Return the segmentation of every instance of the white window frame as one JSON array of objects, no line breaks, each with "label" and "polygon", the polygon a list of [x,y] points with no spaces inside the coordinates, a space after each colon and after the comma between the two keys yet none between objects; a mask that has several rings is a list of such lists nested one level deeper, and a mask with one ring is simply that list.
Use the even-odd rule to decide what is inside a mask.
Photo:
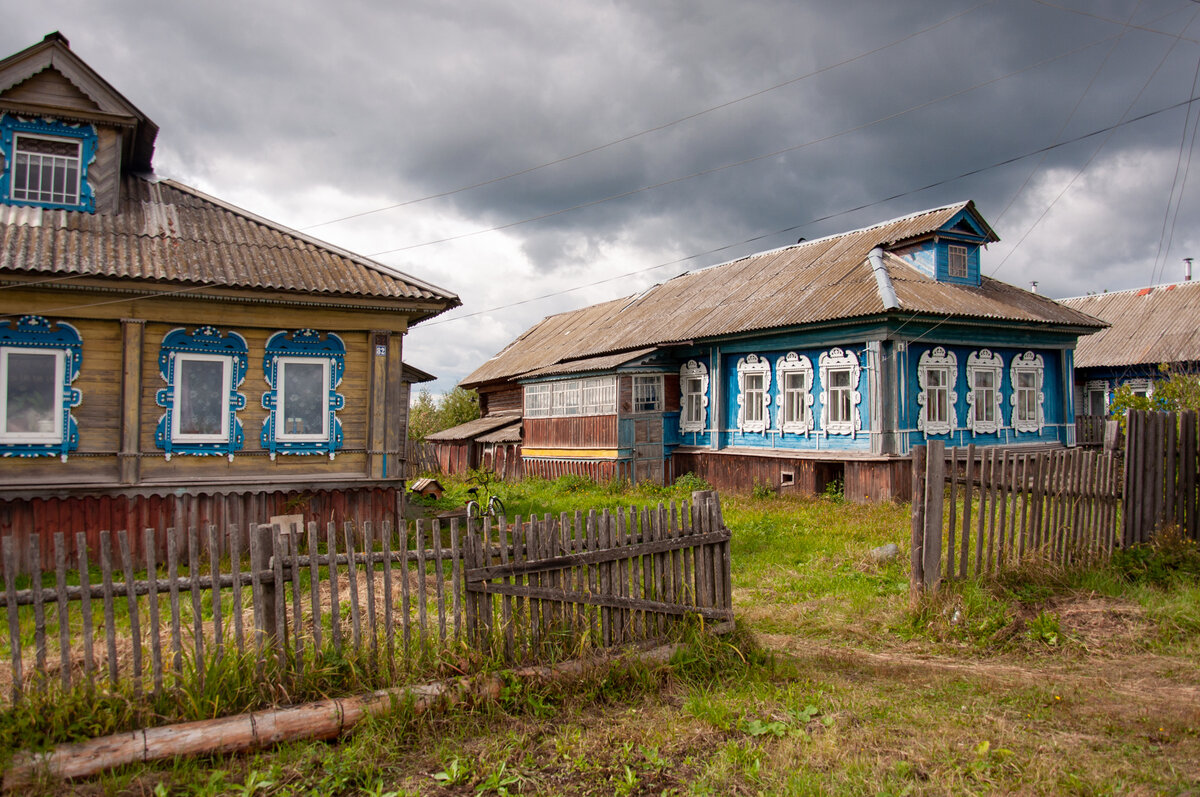
[{"label": "white window frame", "polygon": [[616,381],[614,376],[605,376],[582,379],[582,385],[580,415],[596,415],[611,414],[615,413],[616,395]]},{"label": "white window frame", "polygon": [[[1003,408],[1002,390],[1003,376],[1003,358],[986,348],[970,353],[967,361],[968,401],[967,427],[974,434],[994,434],[1002,428]],[[980,391],[985,391],[991,389],[991,420],[977,418],[977,405]],[[989,388],[981,388],[978,384],[978,375],[987,372],[993,376],[993,386]]]},{"label": "white window frame", "polygon": [[[63,434],[64,401],[63,388],[65,369],[66,350],[62,349],[27,346],[0,346],[0,444],[58,444],[62,442]],[[53,425],[53,432],[7,432],[8,413],[7,409],[9,356],[15,354],[53,355],[55,360]]]},{"label": "white window frame", "polygon": [[[967,278],[969,275],[969,251],[967,246],[954,244],[948,244],[947,249],[947,273],[949,277],[958,278]],[[956,269],[956,261],[961,262],[961,268]]]},{"label": "white window frame", "polygon": [[578,379],[556,382],[552,383],[552,416],[563,417],[571,417],[580,415],[581,403],[581,385]]},{"label": "white window frame", "polygon": [[[1044,361],[1041,355],[1028,351],[1013,358],[1010,367],[1010,378],[1012,389],[1011,401],[1012,407],[1011,423],[1016,432],[1039,433],[1044,426]],[[1023,406],[1022,395],[1031,393],[1032,417],[1028,417],[1022,412]],[[1020,376],[1032,377],[1033,387],[1020,387]]]},{"label": "white window frame", "polygon": [[532,418],[550,417],[552,412],[552,392],[550,383],[536,383],[523,386],[524,416]]},{"label": "white window frame", "polygon": [[[771,367],[769,362],[755,354],[750,354],[739,360],[736,367],[738,378],[738,404],[737,427],[743,433],[759,432],[764,434],[770,425],[769,407],[771,400]],[[761,398],[753,403],[758,419],[750,421],[747,417],[747,408],[751,406],[751,393],[747,386],[747,376],[761,376],[762,380]]]},{"label": "white window frame", "polygon": [[[14,132],[10,181],[10,196],[14,201],[58,205],[79,205],[81,201],[83,172],[83,141],[77,138],[19,132]],[[39,159],[39,188],[33,192],[38,196],[30,196],[29,176],[32,172],[26,164],[26,187],[19,190],[16,184],[17,174],[17,162],[21,157],[20,146],[22,140],[37,140],[73,144],[76,148],[76,153],[73,159],[67,156],[42,153],[25,153],[26,159],[31,157]],[[60,160],[64,165],[64,169],[69,169],[69,164],[72,160],[74,164],[75,177],[74,181],[67,181],[64,174],[64,193],[61,199],[53,197],[47,198],[40,195],[53,192],[53,185],[49,192],[40,189],[41,159],[50,157],[57,164]]]},{"label": "white window frame", "polygon": [[1085,415],[1092,415],[1092,396],[1098,392],[1102,397],[1103,410],[1101,415],[1107,415],[1110,404],[1109,399],[1109,384],[1107,380],[1090,380],[1085,383],[1083,394]]},{"label": "white window frame", "polygon": [[[918,379],[920,391],[917,398],[920,409],[918,420],[918,429],[923,431],[928,435],[943,435],[952,433],[956,429],[957,417],[956,409],[957,401],[956,385],[957,381],[957,359],[954,352],[947,352],[944,347],[938,346],[921,354],[918,365]],[[943,419],[930,419],[930,411],[935,402],[930,401],[934,389],[945,392],[947,417]],[[943,384],[937,387],[931,386],[929,376],[931,372],[940,372],[944,377]]]},{"label": "white window frame", "polygon": [[[777,377],[779,385],[780,401],[777,411],[777,426],[784,433],[807,434],[813,430],[812,406],[814,402],[813,387],[814,370],[810,358],[795,352],[790,352],[776,360]],[[789,380],[792,375],[801,375],[804,380],[804,388],[796,390],[788,386]],[[797,410],[794,417],[789,416],[789,407]],[[793,393],[797,394],[794,402],[788,401]]]},{"label": "white window frame", "polygon": [[[632,378],[632,414],[661,412],[663,408],[663,378],[661,374],[635,374]],[[652,388],[653,400],[646,400],[645,389],[648,385]]]},{"label": "white window frame", "polygon": [[[847,352],[836,346],[827,352],[823,352],[818,359],[821,383],[821,429],[825,434],[850,435],[853,439],[861,428],[861,393],[859,389],[861,369],[857,355],[853,352]],[[848,375],[848,386],[835,390],[838,392],[847,391],[849,403],[849,418],[833,420],[830,413],[834,400],[833,375],[843,373]]]},{"label": "white window frame", "polygon": [[[223,443],[229,440],[231,408],[230,397],[232,387],[233,357],[228,356],[188,352],[173,352],[174,366],[172,370],[173,379],[177,381],[171,386],[174,397],[174,404],[171,417],[171,438],[173,443],[207,442]],[[182,414],[182,387],[179,383],[183,370],[182,363],[189,361],[213,361],[222,363],[221,410],[221,433],[210,434],[181,432],[179,426]]]},{"label": "white window frame", "polygon": [[[682,433],[704,432],[707,426],[709,379],[708,370],[705,363],[690,360],[680,368],[681,413],[680,418],[680,429]],[[699,383],[699,391],[689,392],[688,387],[693,380]],[[691,411],[693,403],[697,411],[693,419]]]},{"label": "white window frame", "polygon": [[1125,381],[1122,385],[1127,387],[1136,395],[1148,398],[1153,397],[1153,380],[1146,378],[1138,378]]},{"label": "white window frame", "polygon": [[[275,437],[279,442],[328,442],[330,432],[330,412],[329,401],[330,367],[331,363],[328,358],[307,356],[281,356],[277,358],[278,382],[276,398],[278,415],[275,428]],[[323,432],[317,434],[305,433],[292,433],[280,430],[287,427],[286,408],[286,369],[289,364],[322,365],[321,387],[322,405],[322,420]]]}]

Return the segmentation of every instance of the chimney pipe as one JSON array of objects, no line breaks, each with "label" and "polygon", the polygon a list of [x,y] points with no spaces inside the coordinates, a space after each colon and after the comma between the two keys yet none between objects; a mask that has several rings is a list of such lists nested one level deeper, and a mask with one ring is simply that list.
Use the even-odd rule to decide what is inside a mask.
[{"label": "chimney pipe", "polygon": [[1038,292],[1037,288],[1038,284],[1038,281],[1034,280],[1030,282],[1030,291],[1035,294],[1039,293]]},{"label": "chimney pipe", "polygon": [[1184,257],[1183,261],[1185,265],[1185,281],[1191,281],[1192,277],[1192,265],[1194,258],[1190,257]]}]

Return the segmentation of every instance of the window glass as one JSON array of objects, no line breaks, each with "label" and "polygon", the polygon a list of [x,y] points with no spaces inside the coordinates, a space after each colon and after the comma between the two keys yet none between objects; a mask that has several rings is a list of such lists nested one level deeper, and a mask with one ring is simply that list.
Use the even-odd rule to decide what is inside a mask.
[{"label": "window glass", "polygon": [[844,369],[829,371],[830,387],[830,397],[829,418],[830,422],[846,422],[850,420],[852,407],[850,388],[851,375],[849,370]]},{"label": "window glass", "polygon": [[42,435],[55,439],[61,435],[58,425],[59,405],[59,374],[58,367],[59,355],[52,353],[9,351],[5,353],[5,433],[17,435]]},{"label": "window glass", "polygon": [[661,390],[662,380],[660,375],[635,375],[633,385],[633,409],[634,413],[647,412],[656,412],[661,410]]},{"label": "window glass", "polygon": [[214,359],[182,358],[178,365],[178,435],[192,435],[219,436],[224,434],[227,405],[226,371],[229,362],[226,358]]},{"label": "window glass", "polygon": [[1022,421],[1036,421],[1036,374],[1030,371],[1018,371],[1017,376],[1017,383],[1016,387],[1018,400],[1017,405],[1018,419]]},{"label": "window glass", "polygon": [[12,197],[19,200],[60,204],[78,204],[80,183],[80,142],[67,139],[53,139],[17,135],[16,140],[13,174]]},{"label": "window glass", "polygon": [[967,247],[958,245],[948,245],[948,276],[964,278],[968,276],[968,268]]},{"label": "window glass", "polygon": [[1088,392],[1089,414],[1095,416],[1101,416],[1106,414],[1106,392],[1103,390],[1093,390]]},{"label": "window glass", "polygon": [[784,371],[785,404],[785,423],[798,423],[804,420],[803,414],[806,407],[804,393],[807,389],[807,376],[804,372],[794,371]]},{"label": "window glass", "polygon": [[946,371],[941,368],[929,368],[926,373],[927,398],[926,402],[927,418],[929,422],[944,423],[948,420],[947,379]]},{"label": "window glass", "polygon": [[280,363],[283,373],[282,405],[283,409],[283,427],[280,431],[282,435],[326,436],[326,403],[328,396],[326,364],[318,361],[310,362],[285,361]]},{"label": "window glass", "polygon": [[686,412],[686,417],[689,422],[698,424],[703,422],[702,414],[703,406],[703,380],[698,377],[690,377],[685,380]]},{"label": "window glass", "polygon": [[981,370],[975,376],[975,392],[976,398],[974,404],[976,420],[990,422],[995,421],[995,373],[987,370]]},{"label": "window glass", "polygon": [[764,388],[764,375],[760,373],[748,373],[744,375],[745,383],[745,399],[743,404],[746,421],[758,422],[763,420]]}]

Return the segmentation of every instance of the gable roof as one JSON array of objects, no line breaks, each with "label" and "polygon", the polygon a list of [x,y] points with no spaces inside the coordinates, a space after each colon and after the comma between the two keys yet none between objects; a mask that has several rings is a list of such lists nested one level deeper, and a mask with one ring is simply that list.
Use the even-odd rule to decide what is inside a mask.
[{"label": "gable roof", "polygon": [[1075,310],[1087,313],[1108,322],[1108,328],[1080,340],[1076,347],[1075,364],[1077,368],[1132,365],[1156,365],[1162,363],[1200,361],[1200,282],[1179,283],[1063,299],[1062,304]]},{"label": "gable roof", "polygon": [[277,294],[339,298],[349,302],[359,298],[408,300],[419,318],[430,317],[462,303],[454,294],[392,268],[282,226],[175,181],[127,175],[123,179],[120,213],[100,214],[31,207],[0,206],[0,272],[63,276],[110,278],[140,282],[153,289],[175,290],[182,286],[263,290]]},{"label": "gable roof", "polygon": [[[999,240],[970,201],[924,211],[861,229],[775,249],[675,277],[636,296],[619,299],[552,316],[532,327],[462,381],[465,387],[552,371],[555,364],[608,354],[738,334],[888,314],[888,298],[868,259],[872,250],[922,241],[969,216],[988,242]],[[1059,326],[1089,331],[1103,326],[1095,318],[986,276],[979,287],[938,282],[918,271],[900,257],[884,251],[882,268],[899,302],[898,313]]]},{"label": "gable roof", "polygon": [[51,70],[59,75],[90,100],[94,107],[70,109],[58,104],[51,106],[25,100],[0,97],[0,109],[27,114],[49,114],[65,120],[89,122],[94,121],[133,128],[133,135],[129,137],[128,168],[137,171],[150,171],[158,126],[75,54],[70,50],[68,40],[56,30],[44,37],[42,41],[0,61],[0,96],[46,70]]}]

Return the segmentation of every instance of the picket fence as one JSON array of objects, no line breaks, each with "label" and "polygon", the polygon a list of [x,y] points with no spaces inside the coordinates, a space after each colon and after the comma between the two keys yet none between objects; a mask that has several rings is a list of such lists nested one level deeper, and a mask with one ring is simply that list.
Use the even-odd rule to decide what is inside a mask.
[{"label": "picket fence", "polygon": [[0,684],[7,675],[13,702],[29,689],[130,684],[135,693],[168,691],[185,677],[204,678],[210,664],[231,652],[256,654],[258,672],[277,679],[301,675],[327,653],[354,654],[393,678],[414,662],[454,645],[515,662],[663,636],[688,614],[715,622],[732,621],[729,539],[716,493],[698,493],[692,503],[624,510],[478,521],[416,521],[411,530],[363,525],[251,526],[247,563],[235,529],[227,529],[228,560],[221,559],[218,528],[166,529],[166,562],[156,560],[153,529],[145,529],[145,561],[135,563],[127,531],[115,534],[119,556],[114,558],[111,532],[101,533],[96,584],[87,546],[80,542],[76,561],[68,561],[68,540],[55,533],[53,574],[43,572],[40,540],[34,540],[32,586],[18,590],[13,536],[3,538],[4,591],[0,598],[8,619],[8,652],[0,666]]}]

